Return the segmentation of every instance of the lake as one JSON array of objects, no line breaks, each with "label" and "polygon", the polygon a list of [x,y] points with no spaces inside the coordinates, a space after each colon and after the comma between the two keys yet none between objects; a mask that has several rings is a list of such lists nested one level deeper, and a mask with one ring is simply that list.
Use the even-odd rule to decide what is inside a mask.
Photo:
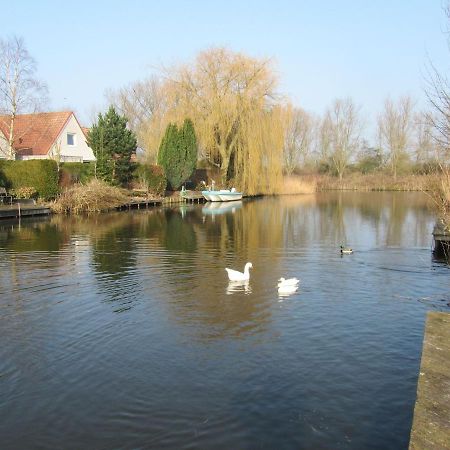
[{"label": "lake", "polygon": [[[251,199],[235,204],[202,204],[98,215],[90,218],[57,216],[36,220],[0,223],[0,448],[5,449],[148,449],[407,449],[412,421],[426,315],[429,310],[450,311],[449,266],[434,259],[431,251],[434,216],[423,193],[343,193]],[[238,286],[228,282],[225,266],[242,271],[247,260],[252,262],[250,282]],[[290,296],[278,296],[277,279],[296,276],[301,280],[300,288]],[[352,246],[354,254],[340,256],[339,245]]]}]

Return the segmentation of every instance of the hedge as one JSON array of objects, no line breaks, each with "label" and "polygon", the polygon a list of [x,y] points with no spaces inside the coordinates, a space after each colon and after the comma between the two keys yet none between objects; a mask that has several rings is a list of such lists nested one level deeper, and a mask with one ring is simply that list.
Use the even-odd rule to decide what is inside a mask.
[{"label": "hedge", "polygon": [[59,178],[56,161],[51,160],[41,160],[15,161],[0,161],[0,184],[7,188],[16,190],[20,188],[34,188],[40,198],[45,199],[55,198],[59,193],[58,182]]},{"label": "hedge", "polygon": [[91,180],[95,175],[95,162],[86,163],[78,162],[74,162],[72,163],[62,163],[60,167],[61,176],[69,179],[71,184],[79,182],[84,184]]}]

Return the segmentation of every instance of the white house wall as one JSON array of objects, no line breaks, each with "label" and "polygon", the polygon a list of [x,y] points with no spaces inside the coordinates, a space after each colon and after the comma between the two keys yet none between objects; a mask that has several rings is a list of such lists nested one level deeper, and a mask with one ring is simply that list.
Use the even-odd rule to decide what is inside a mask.
[{"label": "white house wall", "polygon": [[[59,153],[61,158],[61,162],[80,162],[95,161],[95,157],[91,148],[86,143],[86,138],[83,132],[73,114],[72,114],[57,139],[55,143],[49,152],[49,158],[53,154],[55,157],[58,153],[57,146],[59,146]],[[74,145],[67,145],[67,134],[73,134],[75,137]]]}]

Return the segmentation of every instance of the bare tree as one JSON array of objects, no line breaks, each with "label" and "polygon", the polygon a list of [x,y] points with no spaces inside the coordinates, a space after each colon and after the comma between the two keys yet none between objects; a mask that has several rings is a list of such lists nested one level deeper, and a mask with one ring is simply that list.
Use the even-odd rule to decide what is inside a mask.
[{"label": "bare tree", "polygon": [[46,99],[47,90],[46,86],[36,78],[36,63],[25,47],[23,39],[15,36],[7,40],[0,40],[0,113],[6,117],[1,118],[2,122],[3,128],[7,130],[7,156],[10,160],[15,158],[15,152],[14,143],[19,137],[15,134],[14,126],[17,115],[23,113],[32,113],[38,111],[42,102]]},{"label": "bare tree", "polygon": [[289,106],[286,112],[286,123],[287,121],[284,145],[284,169],[287,174],[290,175],[301,161],[305,163],[311,151],[311,147],[313,138],[313,134],[314,120],[312,116],[301,108],[293,108]]},{"label": "bare tree", "polygon": [[409,157],[407,151],[411,140],[413,103],[409,96],[405,96],[400,98],[396,104],[389,98],[385,101],[384,108],[378,119],[378,130],[381,145],[388,151],[389,161],[394,178],[396,178],[400,166],[403,161]]},{"label": "bare tree", "polygon": [[[433,136],[434,140],[438,143],[438,147],[441,151],[439,161],[443,169],[449,163],[450,157],[450,82],[448,78],[444,73],[440,72],[431,61],[429,64],[427,82],[428,85],[425,91],[432,108],[432,112],[428,115],[428,119],[432,126],[434,131]],[[450,2],[445,8],[445,13],[448,19],[447,30],[447,43],[450,48]]]},{"label": "bare tree", "polygon": [[128,126],[138,135],[139,144],[142,148],[144,145],[143,138],[148,124],[152,117],[164,108],[164,96],[161,87],[161,81],[155,77],[151,77],[141,81],[137,81],[115,91],[108,91],[106,96],[110,104],[114,105],[119,113],[128,118]]},{"label": "bare tree", "polygon": [[441,161],[441,148],[438,142],[433,137],[433,120],[430,113],[423,111],[415,114],[413,121],[414,131],[415,129],[414,141],[415,157],[416,163],[421,164],[433,161]]},{"label": "bare tree", "polygon": [[334,169],[340,180],[342,180],[345,171],[352,157],[355,155],[358,148],[362,126],[358,109],[350,98],[338,99],[334,101],[332,107],[326,113],[322,123],[321,131],[323,150],[328,153]]},{"label": "bare tree", "polygon": [[428,82],[428,88],[426,89],[426,93],[433,110],[433,114],[429,114],[428,118],[432,125],[435,131],[434,138],[444,148],[450,148],[450,83],[446,76],[438,72],[436,68],[432,66]]}]

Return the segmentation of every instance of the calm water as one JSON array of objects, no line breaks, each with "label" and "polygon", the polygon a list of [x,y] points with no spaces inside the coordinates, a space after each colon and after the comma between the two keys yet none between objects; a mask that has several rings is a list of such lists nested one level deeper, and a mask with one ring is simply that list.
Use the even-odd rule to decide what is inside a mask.
[{"label": "calm water", "polygon": [[[450,311],[449,267],[432,259],[431,249],[434,218],[424,195],[395,193],[337,194],[252,200],[221,210],[202,205],[111,214],[88,219],[56,217],[17,224],[0,223],[0,445],[1,449],[134,449],[138,448],[179,449],[406,449],[409,441],[426,313],[430,310]],[[241,270],[247,261],[254,263],[249,285],[229,286],[224,267]],[[301,278],[301,289],[290,297],[279,297],[275,286],[280,276]],[[342,257],[338,250],[342,242],[354,247],[356,253]]]}]

